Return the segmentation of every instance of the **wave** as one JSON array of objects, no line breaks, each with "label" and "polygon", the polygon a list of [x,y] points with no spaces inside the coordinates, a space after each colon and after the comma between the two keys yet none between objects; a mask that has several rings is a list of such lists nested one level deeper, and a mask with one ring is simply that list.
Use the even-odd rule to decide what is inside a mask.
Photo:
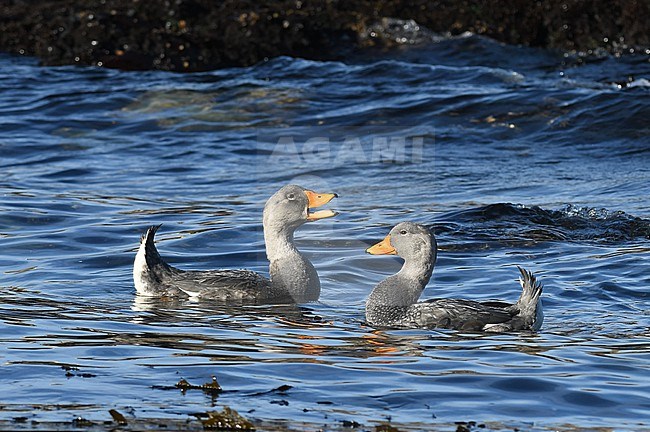
[{"label": "wave", "polygon": [[543,209],[541,207],[507,203],[498,203],[471,209],[447,213],[440,220],[434,224],[436,232],[462,236],[471,239],[499,239],[505,241],[523,240],[540,242],[549,241],[610,243],[630,241],[641,239],[650,239],[650,220],[633,216],[621,211],[613,211],[603,208],[582,207],[570,204],[558,210]]}]

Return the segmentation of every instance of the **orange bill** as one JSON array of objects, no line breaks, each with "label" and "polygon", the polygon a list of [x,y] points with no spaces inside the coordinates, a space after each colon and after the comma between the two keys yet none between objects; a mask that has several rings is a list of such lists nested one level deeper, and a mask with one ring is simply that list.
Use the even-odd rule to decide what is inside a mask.
[{"label": "orange bill", "polygon": [[338,213],[334,211],[330,210],[324,210],[313,212],[309,211],[309,209],[319,207],[328,203],[334,198],[338,196],[334,193],[318,193],[310,190],[306,190],[305,193],[308,199],[308,210],[307,221],[313,221],[336,216]]},{"label": "orange bill", "polygon": [[331,210],[323,210],[319,211],[313,212],[308,212],[307,220],[309,221],[313,221],[321,219],[333,217],[339,214],[338,213],[338,212]]},{"label": "orange bill", "polygon": [[392,245],[390,239],[390,235],[387,235],[383,240],[365,250],[367,253],[375,255],[396,255],[397,253],[395,249]]},{"label": "orange bill", "polygon": [[330,202],[334,198],[338,196],[333,193],[319,193],[309,190],[305,190],[305,194],[307,195],[309,203],[308,206],[310,208],[316,208],[326,204]]}]

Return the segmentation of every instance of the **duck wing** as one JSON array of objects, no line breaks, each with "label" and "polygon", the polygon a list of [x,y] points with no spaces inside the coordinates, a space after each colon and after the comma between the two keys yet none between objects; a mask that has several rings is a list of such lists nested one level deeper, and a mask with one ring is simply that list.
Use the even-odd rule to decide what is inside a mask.
[{"label": "duck wing", "polygon": [[193,297],[215,300],[231,303],[232,302],[255,303],[272,300],[281,300],[286,294],[276,292],[267,278],[253,271],[240,269],[232,270],[186,271],[175,270],[177,271],[163,282],[178,289]]},{"label": "duck wing", "polygon": [[198,271],[185,271],[174,267],[165,262],[158,252],[154,242],[154,236],[161,225],[149,227],[141,239],[141,243],[135,258],[133,275],[136,289],[139,294],[150,296],[188,296],[221,301],[225,303],[240,303],[253,304],[265,302],[291,302],[288,293],[273,287],[268,279],[254,271],[246,270],[220,270]]},{"label": "duck wing", "polygon": [[418,327],[431,328],[445,328],[461,330],[482,330],[486,324],[497,324],[509,321],[513,318],[513,312],[509,311],[510,304],[499,302],[487,302],[483,303],[475,301],[460,299],[431,299],[410,306],[408,312]]},{"label": "duck wing", "polygon": [[522,292],[518,301],[514,304],[498,301],[487,301],[481,302],[458,299],[433,299],[410,306],[407,316],[412,317],[419,327],[433,327],[495,332],[501,332],[525,330],[539,330],[543,321],[543,312],[540,298],[543,288],[532,272],[519,268],[521,274],[520,281]]}]

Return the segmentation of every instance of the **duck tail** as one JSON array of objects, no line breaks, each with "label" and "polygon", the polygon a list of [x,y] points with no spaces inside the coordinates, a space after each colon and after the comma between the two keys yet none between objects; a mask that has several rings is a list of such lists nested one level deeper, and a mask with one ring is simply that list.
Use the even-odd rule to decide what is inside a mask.
[{"label": "duck tail", "polygon": [[515,306],[518,311],[518,317],[525,323],[525,327],[535,330],[540,329],[543,319],[542,308],[540,298],[543,291],[543,286],[535,277],[532,272],[517,266],[521,275],[519,280],[522,287],[522,293]]},{"label": "duck tail", "polygon": [[134,262],[133,274],[135,286],[137,291],[142,294],[151,294],[152,287],[160,283],[163,273],[170,271],[171,267],[163,260],[157,250],[154,242],[154,238],[157,231],[162,225],[150,226],[145,233],[141,236],[140,243]]},{"label": "duck tail", "polygon": [[158,261],[163,261],[159,254],[155,245],[154,239],[156,233],[163,224],[158,224],[160,225],[149,226],[145,233],[141,235],[140,241],[141,245],[141,249],[144,251],[144,255],[148,264],[154,264]]}]

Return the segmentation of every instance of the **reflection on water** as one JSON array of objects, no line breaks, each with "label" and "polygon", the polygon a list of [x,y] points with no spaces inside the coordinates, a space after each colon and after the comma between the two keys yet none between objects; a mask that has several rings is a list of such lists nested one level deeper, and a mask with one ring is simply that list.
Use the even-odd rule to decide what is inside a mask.
[{"label": "reflection on water", "polygon": [[[388,421],[404,430],[423,430],[435,424],[454,429],[456,421],[478,421],[495,430],[565,428],[634,430],[648,426],[650,410],[647,357],[650,351],[649,276],[646,270],[650,232],[648,149],[644,137],[648,107],[647,85],[620,88],[607,84],[650,72],[647,63],[634,58],[611,58],[569,69],[555,53],[500,45],[468,35],[345,63],[279,58],[252,68],[188,75],[125,72],[84,68],[39,68],[29,59],[0,56],[0,288],[1,428],[15,417],[44,422],[69,422],[78,416],[101,424],[114,408],[134,423],[147,417],[179,421],[229,406],[270,430],[303,424],[334,429],[362,423],[366,428]],[[338,193],[336,220],[303,226],[296,234],[297,243],[318,269],[322,285],[321,301],[302,305],[230,307],[187,299],[153,299],[136,297],[130,272],[139,238],[148,225],[164,223],[156,242],[169,263],[185,269],[246,268],[268,274],[261,225],[262,204],[281,185],[291,182]],[[517,299],[516,264],[533,269],[544,285],[545,322],[541,332],[491,335],[438,330],[379,331],[364,324],[364,301],[374,285],[400,267],[398,259],[375,260],[363,251],[400,220],[413,220],[433,227],[441,250],[425,298]],[[209,382],[215,375],[224,391],[217,395],[175,388],[181,378],[195,385]]]}]

